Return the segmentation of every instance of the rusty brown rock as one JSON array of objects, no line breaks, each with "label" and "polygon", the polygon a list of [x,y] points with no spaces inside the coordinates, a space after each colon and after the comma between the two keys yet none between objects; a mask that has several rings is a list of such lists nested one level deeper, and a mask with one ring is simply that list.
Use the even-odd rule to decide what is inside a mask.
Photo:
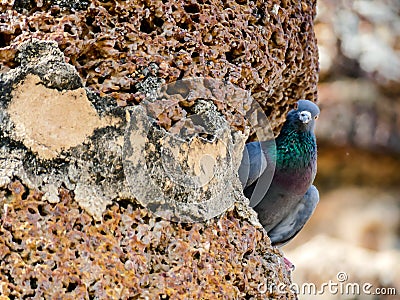
[{"label": "rusty brown rock", "polygon": [[[199,100],[191,106],[192,116],[199,118],[204,136],[195,132],[187,132],[183,143],[173,138],[174,130],[189,128],[176,123],[170,132],[146,115],[136,113],[147,108],[155,115],[169,107],[154,101],[145,106],[123,108],[78,86],[74,89],[60,91],[63,85],[57,76],[46,82],[46,65],[58,60],[64,72],[61,77],[74,80],[76,73],[59,58],[63,56],[55,43],[35,40],[21,44],[19,58],[39,55],[52,59],[42,59],[40,64],[30,64],[31,60],[23,60],[20,66],[0,75],[0,84],[4,90],[0,100],[1,126],[0,181],[1,251],[0,273],[3,295],[20,298],[29,295],[51,299],[61,296],[84,298],[90,297],[127,299],[131,297],[212,298],[222,294],[226,299],[249,297],[265,298],[270,297],[293,298],[288,274],[279,251],[270,247],[269,241],[241,192],[237,172],[246,135],[241,132],[231,131],[229,124],[211,100]],[[166,145],[178,151],[189,148],[170,160],[174,164],[185,164],[199,186],[194,188],[174,182],[157,159]],[[168,217],[154,207],[166,201],[157,199],[160,190],[173,198],[172,213],[179,207],[190,218],[191,226],[167,221]],[[205,153],[217,163],[211,179],[202,173],[209,164],[195,158]],[[144,158],[138,167],[145,172],[136,174],[125,161],[127,156],[131,159]],[[219,99],[229,98],[229,92],[217,89],[211,84]],[[148,210],[141,205],[141,193],[152,200]],[[211,81],[199,80],[204,84],[200,94],[210,92],[206,87]],[[138,148],[140,136],[145,141],[144,148]],[[244,94],[236,93],[234,88],[231,92],[244,100]],[[127,141],[136,147],[126,150]],[[183,117],[181,121],[190,122],[190,118]],[[187,220],[178,215],[180,221]]]},{"label": "rusty brown rock", "polygon": [[23,41],[34,37],[56,41],[69,63],[75,66],[85,86],[104,95],[111,95],[122,105],[141,101],[144,90],[184,78],[195,76],[209,76],[215,79],[224,79],[250,92],[271,118],[274,128],[281,124],[289,105],[302,98],[316,100],[316,85],[318,77],[318,56],[313,27],[316,6],[314,1],[231,1],[179,1],[111,2],[92,0],[89,6],[84,3],[79,7],[68,6],[69,1],[48,1],[46,5],[38,1],[19,1],[1,5],[2,41],[0,52],[0,63],[3,69],[14,67],[18,61],[14,60],[18,45]]},{"label": "rusty brown rock", "polygon": [[[16,299],[25,296],[53,299],[58,297],[76,299],[129,299],[135,296],[139,299],[164,297],[172,299],[242,299],[246,297],[288,299],[293,296],[288,287],[289,281],[277,251],[270,249],[265,233],[239,218],[235,212],[231,211],[207,224],[198,223],[190,225],[176,224],[155,218],[148,210],[127,202],[118,202],[109,206],[103,216],[102,222],[94,222],[91,216],[81,209],[68,191],[60,189],[60,203],[52,204],[42,200],[42,194],[34,191],[27,192],[21,182],[15,181],[1,191],[0,262],[1,295]],[[286,286],[281,294],[260,294],[267,282]]]}]

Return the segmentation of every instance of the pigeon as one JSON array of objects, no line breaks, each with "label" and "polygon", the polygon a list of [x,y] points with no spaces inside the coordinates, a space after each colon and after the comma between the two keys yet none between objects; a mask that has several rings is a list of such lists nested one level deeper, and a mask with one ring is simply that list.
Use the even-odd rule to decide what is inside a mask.
[{"label": "pigeon", "polygon": [[319,200],[319,193],[316,187],[312,185],[316,175],[317,167],[317,148],[315,134],[315,120],[319,117],[320,110],[316,104],[308,100],[299,100],[295,108],[288,112],[285,122],[276,140],[251,142],[245,145],[242,161],[239,170],[239,178],[242,184],[244,195],[250,199],[250,205],[257,212],[259,220],[270,238],[272,245],[281,247],[295,237],[312,215]]}]

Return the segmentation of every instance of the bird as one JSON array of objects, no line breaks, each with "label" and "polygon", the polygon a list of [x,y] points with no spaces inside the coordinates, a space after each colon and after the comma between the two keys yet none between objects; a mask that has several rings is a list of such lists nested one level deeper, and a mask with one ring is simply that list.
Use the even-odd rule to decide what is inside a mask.
[{"label": "bird", "polygon": [[[312,215],[319,201],[319,191],[313,184],[317,170],[317,147],[315,133],[315,121],[320,113],[320,109],[314,102],[307,100],[299,100],[294,108],[288,112],[286,119],[280,132],[275,140],[259,141],[247,143],[244,148],[242,160],[239,169],[239,178],[242,184],[244,195],[250,199],[250,206],[257,212],[259,221],[266,231],[273,246],[283,246],[295,237]],[[285,260],[286,265],[291,263]]]}]

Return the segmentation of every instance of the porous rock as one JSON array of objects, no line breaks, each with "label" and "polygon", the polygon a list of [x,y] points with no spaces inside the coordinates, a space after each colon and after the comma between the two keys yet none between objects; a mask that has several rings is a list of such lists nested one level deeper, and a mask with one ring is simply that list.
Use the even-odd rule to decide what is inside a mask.
[{"label": "porous rock", "polygon": [[[227,122],[217,112],[213,105],[204,101],[199,101],[198,107],[204,106],[202,111],[196,115],[203,127],[201,135],[194,133],[180,137],[153,126],[141,105],[129,111],[129,125],[124,146],[124,165],[125,173],[130,175],[127,180],[133,194],[156,214],[176,221],[191,222],[207,220],[222,213],[232,206],[235,199],[240,198],[236,193],[241,190],[239,182],[234,178],[240,164],[240,150],[243,146],[245,138],[243,134],[237,132],[232,134]],[[185,132],[190,130],[190,127],[184,127]],[[158,149],[162,149],[161,154]]]},{"label": "porous rock", "polygon": [[[254,212],[248,208],[236,175],[246,135],[241,132],[232,132],[228,123],[212,101],[202,100],[192,106],[193,118],[181,118],[188,121],[198,120],[197,128],[202,126],[202,130],[190,132],[187,127],[171,126],[174,130],[185,128],[185,139],[178,139],[153,119],[146,111],[152,104],[125,108],[116,106],[112,100],[99,97],[78,85],[68,90],[62,89],[64,81],[57,78],[47,80],[46,56],[50,67],[56,60],[64,71],[61,77],[75,81],[76,71],[62,60],[63,54],[57,50],[57,44],[35,39],[21,44],[20,66],[0,75],[1,95],[1,151],[0,155],[1,201],[1,264],[2,291],[4,295],[18,297],[28,295],[52,299],[60,295],[85,298],[91,297],[128,299],[132,295],[152,298],[156,296],[192,298],[213,298],[216,293],[222,293],[228,298],[241,298],[246,296],[267,297],[276,293],[280,297],[293,297],[287,271],[283,265],[279,251],[271,248],[265,232],[261,229]],[[161,150],[168,150],[167,161],[184,167],[176,183],[170,173],[175,167],[164,169]],[[179,179],[191,178],[186,174],[192,174],[194,181],[184,185]],[[167,203],[158,195],[166,195],[174,201]],[[251,271],[257,273],[250,280],[244,275]],[[270,283],[273,287],[281,284],[280,289],[265,289]],[[197,156],[207,154],[206,160],[196,160]],[[132,167],[132,160],[142,163]],[[32,60],[27,56],[27,48],[32,55]],[[185,221],[187,225],[170,222]],[[40,62],[30,63],[40,57]],[[66,86],[73,86],[67,81]]]},{"label": "porous rock", "polygon": [[[2,31],[0,46],[0,62],[5,70],[16,65],[15,57],[19,43],[33,37],[56,41],[64,53],[68,62],[75,66],[85,86],[100,93],[101,96],[110,95],[122,105],[140,102],[143,98],[143,89],[161,82],[171,83],[178,79],[197,76],[226,80],[251,93],[253,98],[258,101],[272,121],[274,130],[282,123],[290,105],[299,99],[316,100],[318,73],[318,56],[313,21],[316,11],[316,1],[311,0],[297,1],[214,1],[163,1],[159,0],[143,1],[81,1],[81,7],[73,7],[74,1],[18,1],[10,0],[0,3]],[[228,120],[232,118],[232,111],[225,105],[226,116]]]},{"label": "porous rock", "polygon": [[[15,178],[20,178],[29,188],[38,189],[44,193],[43,198],[51,202],[59,202],[58,190],[62,185],[76,191],[76,199],[98,219],[106,207],[115,196],[115,186],[123,186],[116,178],[123,172],[122,167],[118,168],[118,160],[121,166],[120,150],[123,140],[122,136],[118,139],[118,131],[123,132],[121,126],[124,113],[121,108],[109,106],[109,111],[102,111],[93,100],[89,101],[78,74],[72,66],[65,63],[63,55],[56,43],[36,40],[21,45],[19,59],[21,66],[1,75],[0,81],[3,91],[1,98],[2,129],[1,134],[2,145],[0,178],[3,188]],[[107,174],[106,178],[99,180],[99,174]],[[111,139],[103,138],[108,135]]]},{"label": "porous rock", "polygon": [[92,217],[80,208],[69,191],[60,189],[60,202],[53,204],[43,200],[41,194],[31,189],[28,194],[21,182],[15,181],[1,191],[2,210],[0,244],[0,285],[2,296],[12,298],[35,297],[47,299],[133,299],[155,299],[159,298],[182,299],[242,299],[246,298],[269,299],[294,299],[293,293],[289,289],[290,282],[278,250],[270,247],[264,232],[242,219],[233,210],[208,223],[176,224],[156,217],[145,208],[123,201],[113,202],[104,213],[102,222],[94,222]]}]

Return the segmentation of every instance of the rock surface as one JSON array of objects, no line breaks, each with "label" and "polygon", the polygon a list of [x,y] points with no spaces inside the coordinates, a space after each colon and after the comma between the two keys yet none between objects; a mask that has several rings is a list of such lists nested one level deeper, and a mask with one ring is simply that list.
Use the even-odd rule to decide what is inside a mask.
[{"label": "rock surface", "polygon": [[[270,247],[266,235],[232,210],[221,217],[206,223],[196,223],[188,225],[174,223],[158,218],[147,209],[127,201],[115,201],[104,211],[102,222],[95,222],[91,216],[80,208],[70,192],[60,188],[60,201],[53,204],[43,200],[42,193],[32,190],[28,192],[20,182],[16,181],[1,191],[0,286],[2,296],[12,298],[33,297],[73,299],[130,299],[135,297],[139,299],[169,298],[174,299],[242,299],[246,297],[284,299],[295,298],[289,288],[290,282],[278,250]],[[266,284],[283,285],[279,291],[262,292]]]},{"label": "rock surface", "polygon": [[[36,40],[31,43],[22,44],[19,58],[21,65],[9,72],[1,74],[0,80],[3,91],[1,98],[1,112],[2,116],[0,176],[3,189],[15,178],[21,179],[28,188],[37,189],[43,192],[43,198],[53,203],[59,201],[58,190],[62,185],[75,192],[75,199],[97,219],[100,219],[103,212],[112,199],[118,196],[117,190],[124,191],[124,184],[120,179],[123,175],[122,163],[121,159],[124,129],[123,121],[125,117],[124,109],[114,106],[110,101],[108,108],[104,99],[101,107],[97,105],[95,96],[91,96],[91,102],[88,98],[85,89],[81,87],[81,82],[74,68],[64,62],[63,54],[54,42],[42,42]],[[58,70],[55,74],[51,71],[53,68]]]},{"label": "rock surface", "polygon": [[[56,41],[65,54],[66,60],[76,68],[85,86],[99,92],[101,96],[110,95],[122,105],[143,100],[143,92],[152,87],[190,77],[208,77],[228,81],[245,90],[251,91],[253,98],[259,103],[276,126],[282,123],[290,105],[299,99],[316,100],[318,73],[318,55],[313,25],[316,7],[315,1],[193,1],[189,2],[181,0],[172,2],[159,0],[126,2],[82,1],[80,7],[74,6],[75,1],[18,1],[11,0],[0,3],[2,31],[0,61],[4,70],[14,67],[18,62],[14,60],[19,44],[33,37]],[[228,120],[232,119],[230,107],[224,106],[225,114]]]},{"label": "rock surface", "polygon": [[[59,295],[68,294],[75,297],[126,298],[133,295],[147,296],[164,295],[194,298],[202,297],[213,298],[212,294],[221,291],[229,297],[241,298],[247,295],[266,297],[278,292],[271,289],[268,293],[259,287],[271,282],[275,286],[281,285],[285,288],[278,293],[278,297],[295,297],[289,288],[288,274],[282,263],[279,252],[270,248],[265,232],[261,229],[254,212],[249,209],[240,189],[237,172],[246,135],[239,132],[231,132],[227,121],[217,111],[213,103],[203,100],[193,107],[206,136],[198,135],[195,131],[177,144],[170,133],[156,123],[144,110],[150,107],[142,105],[125,109],[78,86],[71,90],[61,90],[57,76],[51,81],[43,80],[46,58],[50,64],[64,55],[58,50],[56,43],[35,40],[22,44],[21,57],[26,55],[26,48],[42,61],[34,65],[28,58],[18,67],[0,76],[0,84],[5,92],[1,96],[1,170],[1,258],[2,290],[4,295],[19,297],[26,295],[42,296],[51,299]],[[197,186],[179,184],[163,169],[161,149],[175,149],[189,147],[186,156],[169,157],[169,161],[182,166],[182,160],[189,162],[183,174],[197,174]],[[212,172],[213,178],[206,178],[210,171],[200,172],[209,164],[195,159],[202,151],[212,156],[217,172]],[[203,221],[222,214],[219,219],[192,225],[181,225],[167,221]],[[62,66],[72,74],[64,73],[63,78],[76,78],[73,68]],[[247,268],[258,275],[249,281],[245,276]],[[169,195],[173,201],[165,207],[165,200],[158,195]],[[139,158],[142,163],[131,168],[131,163]],[[211,282],[218,283],[218,288],[212,288]],[[150,203],[142,203],[142,199],[151,199]],[[66,248],[71,253],[65,256]],[[65,266],[72,261],[74,266]]]},{"label": "rock surface", "polygon": [[[312,20],[315,13],[315,2],[309,1],[294,4],[284,1],[277,3],[222,3],[148,2],[144,5],[91,1],[72,6],[68,1],[3,1],[1,5],[0,84],[1,151],[0,156],[0,289],[2,296],[18,298],[28,297],[89,299],[172,298],[235,299],[252,298],[294,299],[295,295],[290,288],[290,277],[279,250],[273,248],[241,192],[237,174],[243,146],[248,134],[268,136],[279,127],[290,104],[300,98],[315,100],[318,65]],[[203,80],[207,97],[193,96],[193,87],[187,90],[174,80],[194,76],[209,76],[217,81]],[[257,116],[257,111],[253,111],[250,94],[271,119],[271,127]],[[177,99],[157,99],[159,88],[167,83],[166,95],[178,95]],[[176,166],[191,177],[177,177]],[[157,190],[169,198],[157,198]]]}]

